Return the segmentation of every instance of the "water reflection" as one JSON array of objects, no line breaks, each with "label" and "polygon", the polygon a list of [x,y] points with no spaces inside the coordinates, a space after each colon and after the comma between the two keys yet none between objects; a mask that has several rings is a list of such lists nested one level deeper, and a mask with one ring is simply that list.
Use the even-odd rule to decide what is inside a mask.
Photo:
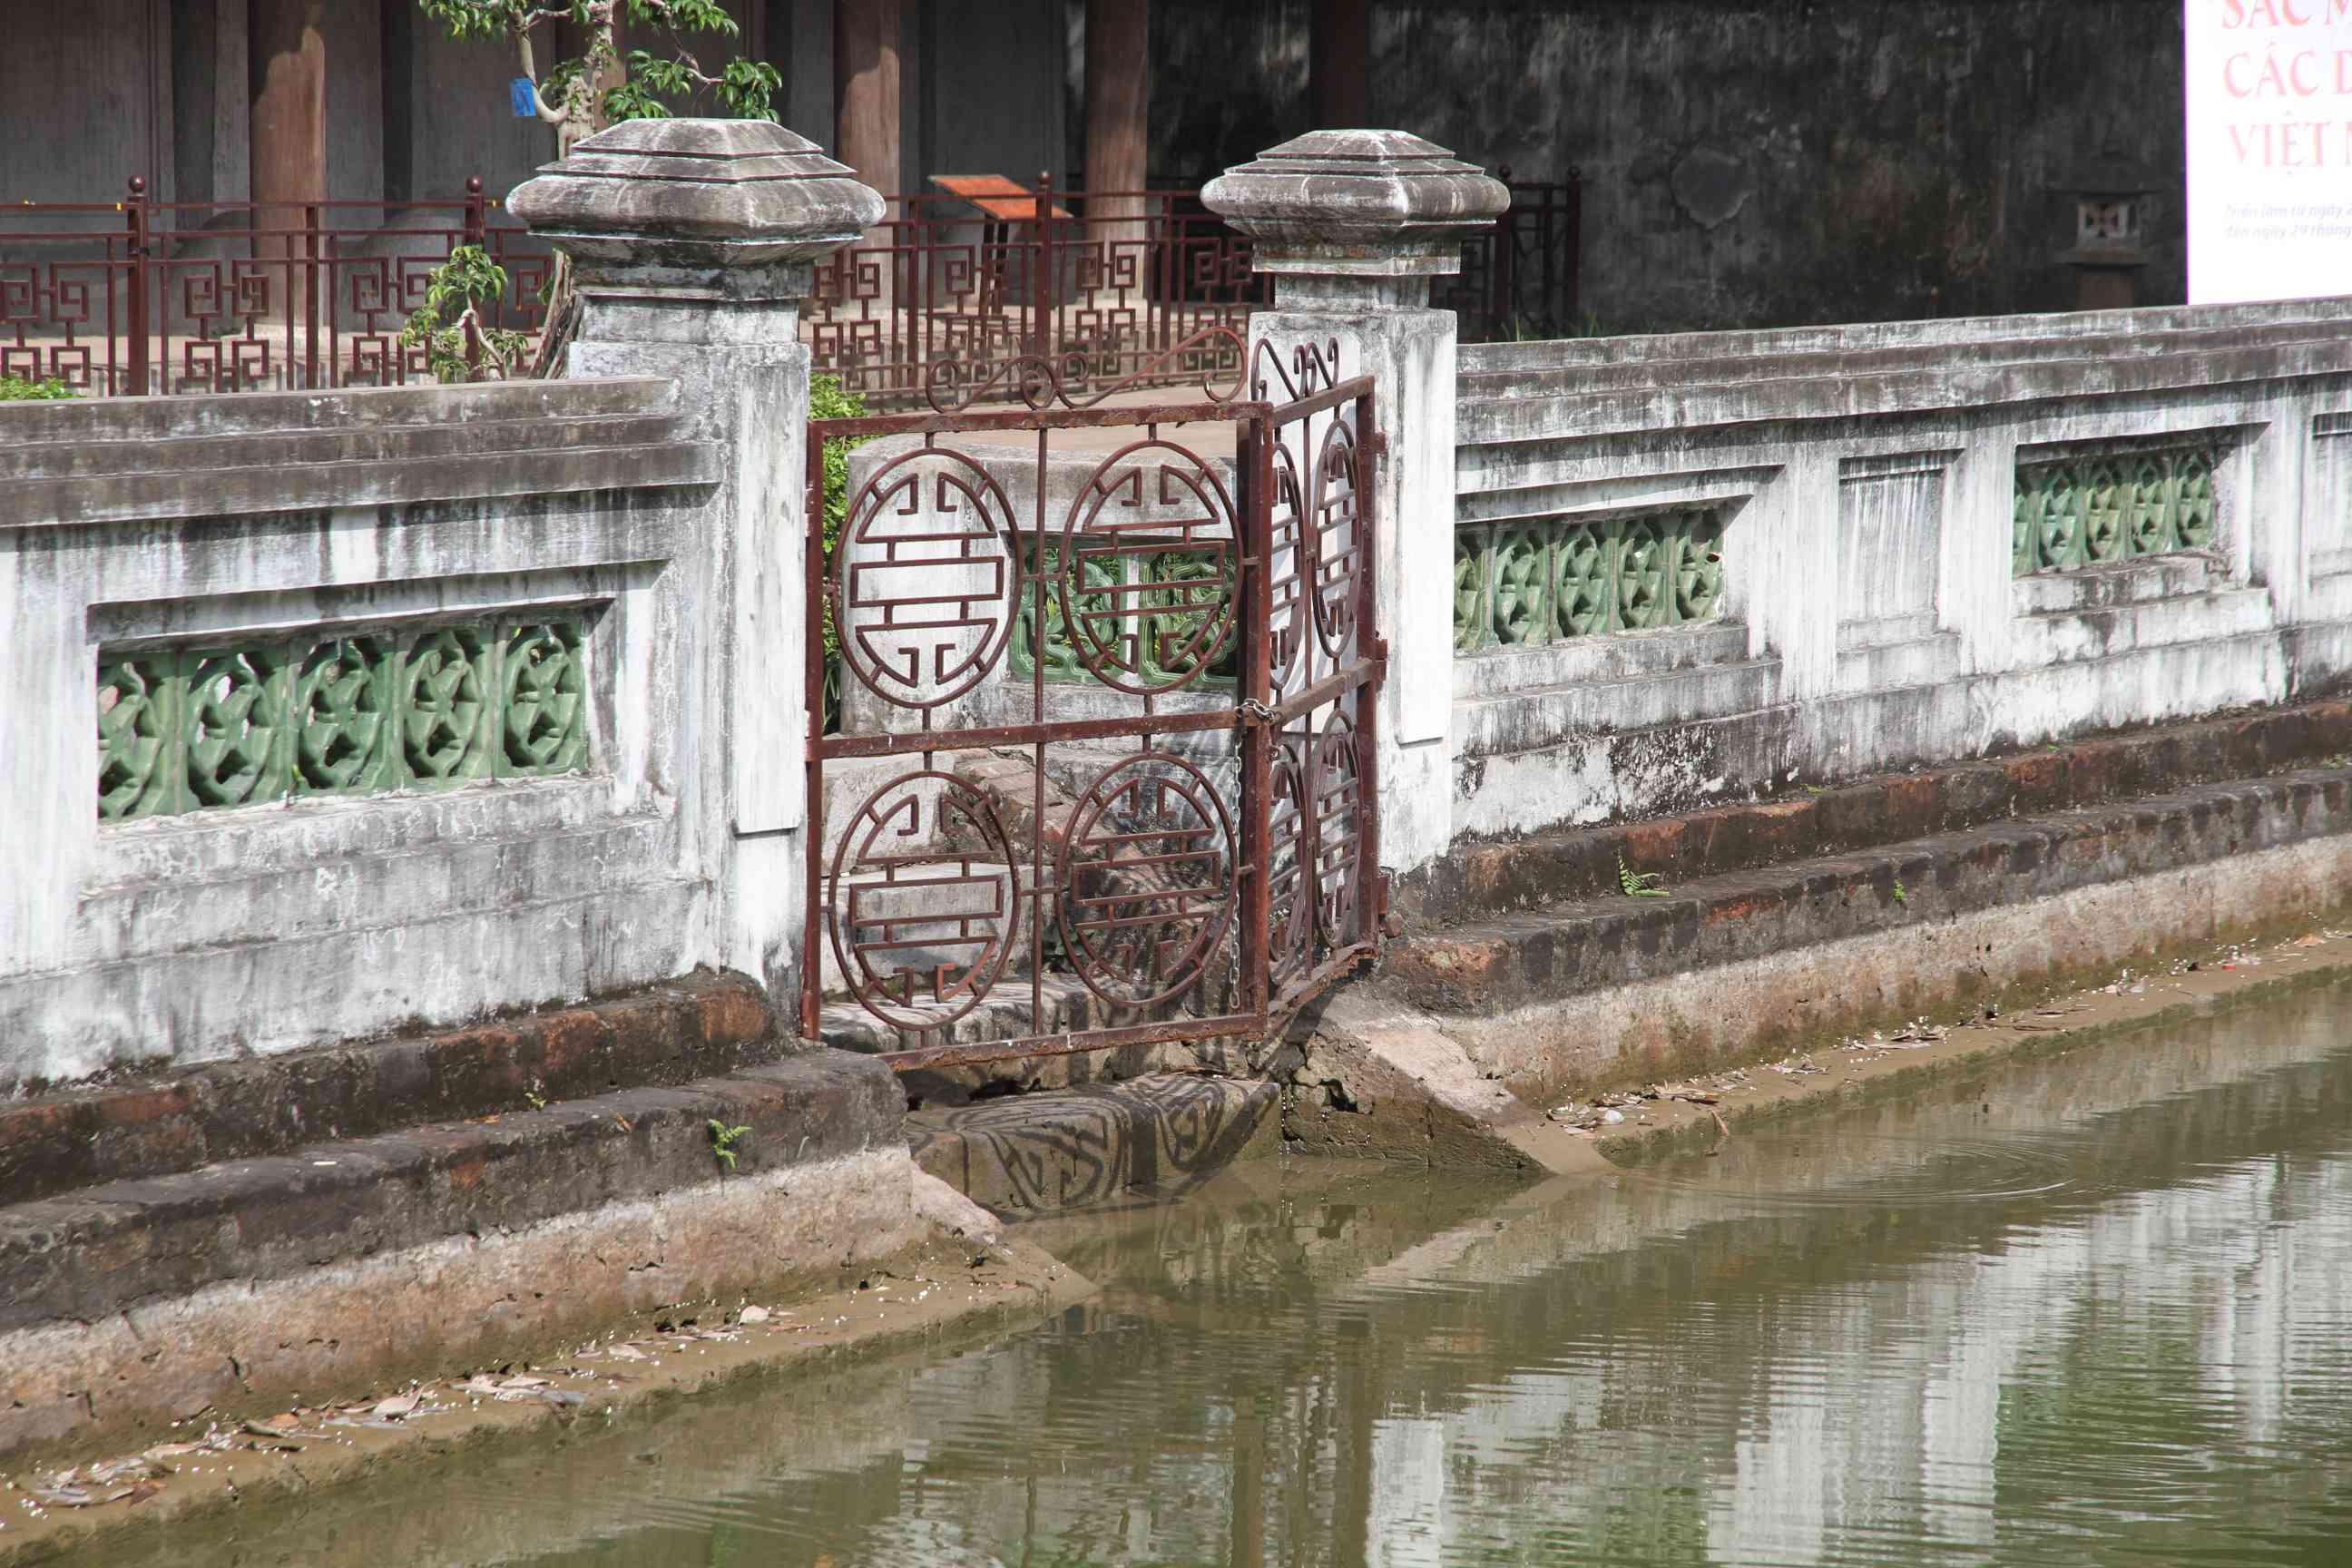
[{"label": "water reflection", "polygon": [[1507,1192],[1355,1167],[1249,1170],[1191,1202],[1040,1231],[1105,1292],[1056,1325],[936,1364],[889,1362],[757,1390],[280,1517],[250,1519],[175,1542],[167,1561],[483,1563],[677,1564],[1443,1564],[2347,1563],[2352,1551],[2352,996],[2330,990],[2193,1026],[2162,1050],[2145,1039],[2089,1050],[1588,1184]]}]

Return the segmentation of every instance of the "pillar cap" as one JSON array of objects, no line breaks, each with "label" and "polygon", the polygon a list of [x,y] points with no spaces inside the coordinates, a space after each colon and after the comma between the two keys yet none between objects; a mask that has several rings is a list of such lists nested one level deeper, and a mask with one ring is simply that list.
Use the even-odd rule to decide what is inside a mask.
[{"label": "pillar cap", "polygon": [[1273,147],[1211,182],[1202,193],[1206,205],[1255,242],[1253,268],[1265,272],[1382,276],[1439,275],[1459,272],[1461,242],[1508,207],[1508,188],[1444,148],[1409,132],[1388,130],[1316,131]]},{"label": "pillar cap", "polygon": [[507,208],[530,227],[580,260],[688,268],[806,264],[854,242],[885,214],[885,199],[806,139],[768,120],[658,119],[625,121],[578,142],[567,157],[546,165],[508,197]]}]

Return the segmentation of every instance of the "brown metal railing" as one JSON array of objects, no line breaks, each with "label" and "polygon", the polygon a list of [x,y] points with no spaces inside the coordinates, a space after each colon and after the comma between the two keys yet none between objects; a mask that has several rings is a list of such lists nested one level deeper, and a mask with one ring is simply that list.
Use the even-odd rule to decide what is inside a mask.
[{"label": "brown metal railing", "polygon": [[[531,331],[540,325],[551,254],[472,179],[463,197],[400,203],[333,201],[290,206],[153,202],[135,177],[121,202],[0,205],[0,375],[60,380],[89,395],[393,384],[427,378],[423,353],[399,343],[400,328],[424,299],[428,274],[459,244],[481,245],[510,277],[493,324]],[[1102,384],[1146,372],[1174,346],[1213,327],[1240,327],[1269,293],[1252,268],[1250,247],[1187,191],[1062,192],[1045,177],[1010,201],[937,194],[897,196],[866,242],[819,266],[802,324],[815,366],[879,409],[922,403],[932,386],[971,380],[1018,356],[1050,361],[1066,381]],[[1440,280],[1435,302],[1460,310],[1465,339],[1555,334],[1577,315],[1581,183],[1510,182],[1514,202],[1493,231],[1466,244],[1462,275]]]},{"label": "brown metal railing", "polygon": [[[1097,384],[1142,372],[1175,344],[1213,327],[1240,327],[1270,293],[1252,267],[1250,243],[1202,206],[1196,191],[1058,192],[1043,174],[1021,200],[980,203],[950,194],[896,196],[866,243],[820,266],[806,321],[815,367],[880,407],[922,401],[932,380],[1023,355],[1045,359]],[[1440,281],[1435,302],[1460,310],[1468,340],[1565,331],[1577,314],[1581,205],[1580,174],[1564,183],[1511,182],[1513,204],[1495,230],[1465,245],[1462,275]]]},{"label": "brown metal railing", "polygon": [[495,310],[496,323],[529,331],[538,326],[550,253],[520,226],[497,221],[500,203],[472,178],[463,198],[400,203],[331,201],[284,205],[249,203],[164,203],[149,200],[143,178],[131,178],[124,200],[101,204],[18,204],[0,207],[0,375],[63,382],[87,395],[134,395],[393,384],[427,378],[421,352],[404,349],[398,337],[410,311],[423,302],[429,273],[458,245],[479,245],[509,271],[509,291]]},{"label": "brown metal railing", "polygon": [[933,378],[1024,355],[1084,368],[1087,380],[1117,380],[1152,363],[1174,345],[1211,327],[1236,327],[1268,296],[1249,266],[1249,245],[1186,192],[1061,193],[1043,175],[1028,195],[985,208],[952,195],[897,196],[866,242],[820,266],[806,318],[814,366],[877,405],[919,402]]},{"label": "brown metal railing", "polygon": [[1575,330],[1580,313],[1582,195],[1580,170],[1571,169],[1564,183],[1517,181],[1507,164],[1496,174],[1511,192],[1511,203],[1491,229],[1465,242],[1463,272],[1440,281],[1433,303],[1454,309],[1461,314],[1463,338],[1475,342],[1569,335]]}]

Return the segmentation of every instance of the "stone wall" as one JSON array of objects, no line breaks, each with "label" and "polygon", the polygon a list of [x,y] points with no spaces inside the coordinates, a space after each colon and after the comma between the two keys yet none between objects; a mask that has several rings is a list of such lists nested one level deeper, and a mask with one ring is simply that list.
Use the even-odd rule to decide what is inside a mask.
[{"label": "stone wall", "polygon": [[262,1053],[609,990],[722,962],[717,842],[725,834],[723,764],[699,748],[733,643],[728,619],[702,614],[719,577],[709,505],[720,453],[688,427],[672,383],[614,381],[6,406],[0,416],[0,600],[10,677],[0,687],[0,772],[17,811],[0,858],[0,1084],[72,1078],[133,1062]]},{"label": "stone wall", "polygon": [[1454,833],[1483,836],[1642,816],[2331,690],[2352,661],[2352,300],[1488,346],[1462,350],[1454,573]]},{"label": "stone wall", "polygon": [[[2147,190],[2149,261],[2138,281],[2141,304],[2184,300],[2180,16],[2172,0],[1383,0],[1370,5],[1370,123],[1408,127],[1474,162],[1532,181],[1584,172],[1583,305],[1604,332],[1657,331],[2073,308],[2074,276],[2052,258],[2074,242],[2074,185],[2101,183]],[[1307,4],[1196,0],[1154,8],[1153,177],[1193,184],[1310,123]]]}]

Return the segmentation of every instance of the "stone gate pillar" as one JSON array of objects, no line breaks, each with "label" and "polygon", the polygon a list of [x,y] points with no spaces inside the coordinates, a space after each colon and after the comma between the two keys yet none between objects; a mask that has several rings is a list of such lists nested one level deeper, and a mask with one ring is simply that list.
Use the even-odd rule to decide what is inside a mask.
[{"label": "stone gate pillar", "polygon": [[565,370],[571,376],[660,376],[676,380],[697,437],[719,447],[722,478],[705,502],[704,559],[669,563],[694,574],[688,599],[705,650],[684,689],[653,695],[690,737],[691,776],[654,782],[675,798],[698,845],[698,866],[716,881],[718,926],[709,943],[719,962],[761,979],[783,1013],[790,1013],[804,891],[804,445],[809,397],[809,352],[799,341],[799,301],[810,292],[813,264],[856,239],[883,215],[883,199],[804,139],[768,121],[651,120],[625,122],[584,140],[509,197],[509,210],[569,257],[583,308]]},{"label": "stone gate pillar", "polygon": [[1251,319],[1253,364],[1261,341],[1274,344],[1286,369],[1297,347],[1338,345],[1338,378],[1369,374],[1375,380],[1379,425],[1388,439],[1377,482],[1379,629],[1391,648],[1381,748],[1381,860],[1391,869],[1406,870],[1444,851],[1451,838],[1454,788],[1450,760],[1456,315],[1429,307],[1431,278],[1460,271],[1462,240],[1507,206],[1507,187],[1425,140],[1400,131],[1316,131],[1273,148],[1209,184],[1203,202],[1254,242],[1254,268],[1274,278],[1275,304]]}]

